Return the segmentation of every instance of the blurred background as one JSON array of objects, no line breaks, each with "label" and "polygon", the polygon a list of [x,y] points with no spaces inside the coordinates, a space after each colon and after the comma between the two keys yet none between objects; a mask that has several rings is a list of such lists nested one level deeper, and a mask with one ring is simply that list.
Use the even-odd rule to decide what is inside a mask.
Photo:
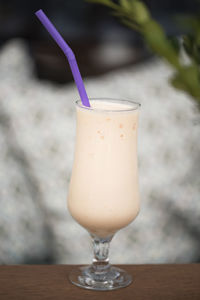
[{"label": "blurred background", "polygon": [[[138,34],[120,24],[119,20],[113,17],[107,8],[80,0],[38,1],[30,1],[0,0],[0,169],[0,264],[89,263],[92,258],[92,250],[88,233],[75,222],[67,211],[66,201],[73,158],[75,131],[75,100],[79,97],[67,62],[63,54],[34,15],[35,11],[42,8],[68,42],[74,51],[84,80],[89,97],[114,97],[137,100],[142,104],[140,120],[138,152],[139,158],[141,205],[141,213],[131,225],[117,233],[112,242],[110,257],[112,263],[161,263],[200,262],[200,178],[199,174],[200,162],[200,113],[189,96],[174,90],[168,83],[168,79],[172,72],[169,66],[151,54]],[[174,23],[174,14],[196,11],[196,1],[170,1],[148,0],[146,3],[154,16],[164,27],[168,35],[178,35],[184,31]]]}]

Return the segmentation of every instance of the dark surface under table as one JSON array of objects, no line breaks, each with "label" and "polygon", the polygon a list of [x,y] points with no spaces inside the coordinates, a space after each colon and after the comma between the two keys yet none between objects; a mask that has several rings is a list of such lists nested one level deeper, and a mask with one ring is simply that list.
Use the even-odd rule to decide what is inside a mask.
[{"label": "dark surface under table", "polygon": [[28,300],[37,299],[60,300],[68,299],[73,300],[77,299],[94,300],[100,299],[119,300],[128,299],[139,300],[172,300],[170,299],[179,300],[200,300],[200,264],[175,264],[171,265],[120,265],[119,267],[123,268],[133,275],[133,283],[128,287],[112,291],[92,291],[79,288],[71,284],[68,279],[68,275],[72,268],[77,267],[73,265],[27,265],[5,266],[0,266],[0,300],[8,299],[19,300],[27,299]]}]

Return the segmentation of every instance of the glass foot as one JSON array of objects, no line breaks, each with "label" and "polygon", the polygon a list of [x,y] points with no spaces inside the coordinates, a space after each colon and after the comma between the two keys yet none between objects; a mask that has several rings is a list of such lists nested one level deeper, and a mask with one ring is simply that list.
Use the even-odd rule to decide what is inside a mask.
[{"label": "glass foot", "polygon": [[69,277],[70,281],[77,286],[81,287],[82,288],[94,290],[103,290],[101,291],[112,290],[122,288],[127,286],[132,283],[132,278],[130,274],[126,273],[127,272],[119,268],[111,266],[107,271],[98,273],[99,272],[94,272],[94,270],[92,266],[87,266],[85,267],[78,267],[72,270]]}]

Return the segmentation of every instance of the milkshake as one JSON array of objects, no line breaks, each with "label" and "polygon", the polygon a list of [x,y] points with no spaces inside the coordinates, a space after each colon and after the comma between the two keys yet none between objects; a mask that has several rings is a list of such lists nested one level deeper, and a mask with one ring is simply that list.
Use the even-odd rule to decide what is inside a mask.
[{"label": "milkshake", "polygon": [[103,238],[112,235],[120,229],[126,226],[135,219],[139,211],[138,171],[137,164],[137,138],[138,116],[138,104],[133,102],[108,99],[90,99],[91,107],[84,107],[79,100],[76,105],[77,122],[76,137],[74,160],[68,196],[68,208],[73,218],[91,233]]}]

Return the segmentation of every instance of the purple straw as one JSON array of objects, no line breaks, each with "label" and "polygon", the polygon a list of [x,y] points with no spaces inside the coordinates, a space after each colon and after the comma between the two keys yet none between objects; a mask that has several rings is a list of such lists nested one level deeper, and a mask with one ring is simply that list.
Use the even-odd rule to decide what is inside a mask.
[{"label": "purple straw", "polygon": [[62,50],[67,58],[69,62],[72,73],[77,87],[79,92],[82,103],[85,106],[90,107],[90,103],[87,95],[81,75],[77,64],[75,56],[72,50],[65,41],[45,14],[42,10],[42,8],[35,13],[38,18],[55,41]]}]

